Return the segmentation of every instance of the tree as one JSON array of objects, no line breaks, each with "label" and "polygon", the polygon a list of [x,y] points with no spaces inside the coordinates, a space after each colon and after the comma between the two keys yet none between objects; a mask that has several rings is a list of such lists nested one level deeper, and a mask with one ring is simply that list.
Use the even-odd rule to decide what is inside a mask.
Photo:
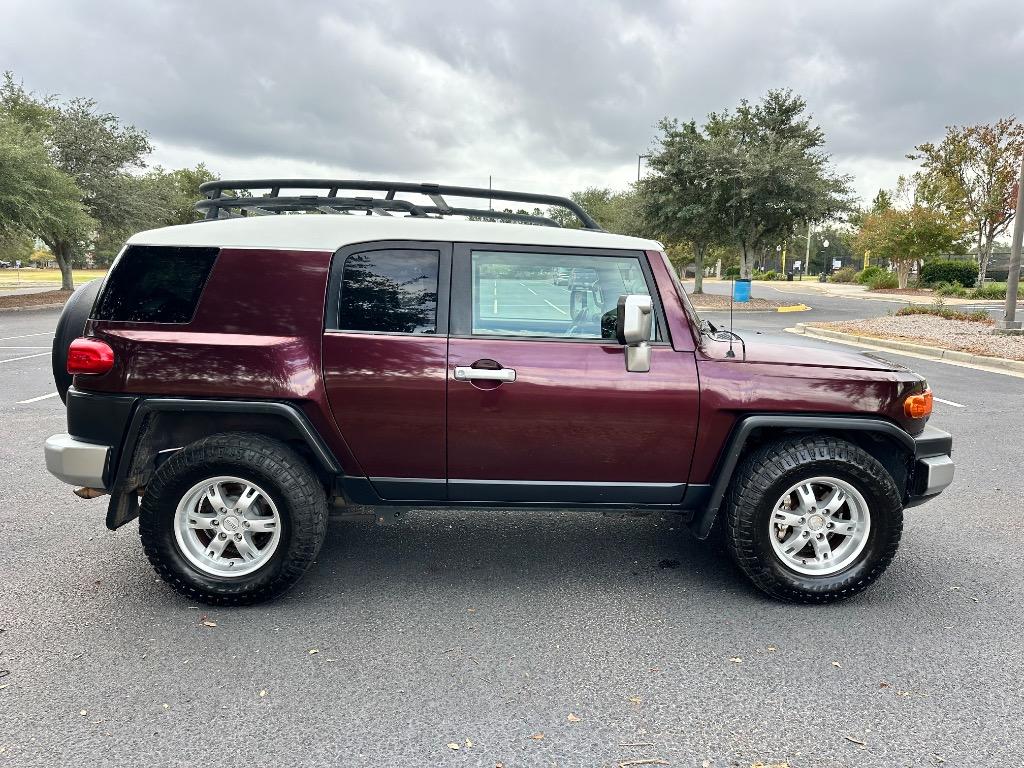
[{"label": "tree", "polygon": [[990,125],[950,126],[941,142],[919,144],[907,158],[922,161],[922,168],[916,175],[919,191],[923,199],[932,205],[940,207],[951,216],[962,217],[972,230],[979,257],[979,284],[984,281],[994,241],[1007,231],[1015,215],[1015,185],[1020,159],[1024,152],[1024,125],[1011,116]]},{"label": "tree", "polygon": [[866,214],[854,244],[858,251],[870,250],[875,258],[887,259],[891,264],[895,265],[900,288],[906,288],[911,268],[915,262],[930,259],[947,252],[964,253],[966,234],[961,221],[943,212],[915,203],[911,208],[904,210],[890,208]]},{"label": "tree", "polygon": [[[627,190],[618,192],[608,188],[592,187],[570,193],[570,198],[584,209],[605,230],[619,234],[636,235],[641,234],[642,225],[640,221],[640,198],[634,184]],[[571,211],[558,207],[552,207],[547,215],[566,228],[579,228],[583,225]]]},{"label": "tree", "polygon": [[129,228],[150,201],[139,199],[137,179],[131,175],[130,170],[144,167],[144,158],[151,149],[147,134],[133,126],[123,125],[114,114],[98,112],[94,100],[78,98],[59,105],[53,97],[39,97],[27,91],[7,73],[0,88],[0,111],[34,136],[45,148],[52,166],[71,179],[81,192],[79,201],[92,221],[90,229],[84,227],[88,220],[80,218],[65,222],[51,218],[37,223],[31,231],[44,241],[53,253],[62,273],[62,290],[73,290],[72,261],[81,255],[98,230],[122,231]]},{"label": "tree", "polygon": [[7,243],[31,240],[29,236],[45,230],[56,233],[61,237],[72,238],[91,227],[92,223],[80,201],[81,192],[72,179],[53,165],[46,148],[37,135],[17,122],[10,114],[0,111],[0,239]]},{"label": "tree", "polygon": [[650,153],[648,165],[652,173],[640,183],[640,210],[645,228],[671,246],[687,246],[692,251],[695,279],[694,293],[702,293],[704,262],[709,248],[726,240],[729,234],[718,197],[707,193],[714,169],[710,165],[709,140],[698,128],[695,122],[681,123],[666,118],[659,123],[661,134],[657,140],[657,147]]},{"label": "tree", "polygon": [[824,134],[806,113],[806,101],[788,90],[772,90],[755,106],[744,100],[734,112],[727,111],[710,115],[706,127],[709,175],[705,191],[712,196],[732,238],[742,249],[740,268],[742,277],[750,277],[756,253],[765,246],[785,239],[797,223],[824,220],[850,209],[850,178],[832,173],[829,164],[829,156],[823,152]]}]

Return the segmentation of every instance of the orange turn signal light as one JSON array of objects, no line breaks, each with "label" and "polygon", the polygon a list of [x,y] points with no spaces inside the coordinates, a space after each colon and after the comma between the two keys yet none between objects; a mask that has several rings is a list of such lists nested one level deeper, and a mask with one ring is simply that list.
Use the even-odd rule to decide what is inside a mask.
[{"label": "orange turn signal light", "polygon": [[923,393],[915,394],[908,396],[904,402],[904,411],[907,417],[914,419],[919,419],[924,418],[931,414],[933,409],[933,394],[930,389],[926,389]]}]

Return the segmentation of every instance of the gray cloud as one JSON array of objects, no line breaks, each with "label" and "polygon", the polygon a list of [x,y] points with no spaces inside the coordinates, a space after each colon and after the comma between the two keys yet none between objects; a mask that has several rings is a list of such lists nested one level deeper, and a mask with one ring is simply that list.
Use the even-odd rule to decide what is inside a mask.
[{"label": "gray cloud", "polygon": [[831,2],[732,0],[721,2],[506,2],[274,3],[107,2],[103,4],[8,0],[0,33],[0,67],[11,68],[32,89],[96,97],[105,108],[150,131],[157,144],[226,172],[261,158],[276,169],[289,164],[434,180],[500,177],[532,180],[561,192],[584,179],[622,185],[661,116],[696,117],[757,97],[770,87],[790,86],[807,98],[841,167],[860,173],[864,192],[878,178],[892,183],[912,145],[938,136],[946,124],[992,120],[1019,108],[1024,60],[1024,5],[1002,2]]}]

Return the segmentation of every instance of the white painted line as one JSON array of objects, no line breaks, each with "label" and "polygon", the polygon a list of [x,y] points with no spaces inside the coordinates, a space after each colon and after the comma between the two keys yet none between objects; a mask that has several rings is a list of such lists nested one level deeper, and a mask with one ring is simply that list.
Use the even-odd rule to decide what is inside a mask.
[{"label": "white painted line", "polygon": [[58,392],[54,392],[48,394],[36,397],[21,401],[18,401],[18,404],[29,404],[48,399],[53,397],[57,397],[59,393]]},{"label": "white painted line", "polygon": [[545,299],[545,303],[559,312],[564,315],[568,315],[568,313],[557,306],[551,302]]},{"label": "white painted line", "polygon": [[934,401],[945,404],[955,407],[962,408],[966,407],[965,405],[954,402],[936,397],[933,397]]},{"label": "white painted line", "polygon": [[48,346],[0,346],[0,350],[28,349],[51,349],[51,347],[47,345]]},{"label": "white painted line", "polygon": [[22,360],[34,358],[43,357],[50,355],[50,353],[42,353],[31,355],[24,356],[13,358],[0,360],[0,364],[14,362]]},{"label": "white painted line", "polygon": [[35,333],[16,336],[0,338],[0,341],[12,340],[16,339],[27,338],[38,336],[52,336],[54,332],[43,332],[41,333]]}]

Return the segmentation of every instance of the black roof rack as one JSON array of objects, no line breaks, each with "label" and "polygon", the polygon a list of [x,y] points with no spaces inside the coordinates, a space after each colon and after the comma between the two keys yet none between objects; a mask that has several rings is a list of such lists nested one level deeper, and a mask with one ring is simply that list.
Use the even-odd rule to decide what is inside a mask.
[{"label": "black roof rack", "polygon": [[[199,190],[207,197],[194,205],[207,219],[304,211],[335,214],[361,211],[367,214],[388,215],[397,212],[416,217],[456,215],[499,221],[510,221],[560,227],[558,222],[547,216],[494,210],[487,208],[452,207],[443,196],[527,203],[564,208],[574,214],[585,229],[603,230],[584,209],[570,198],[505,190],[422,183],[362,180],[285,179],[261,179],[257,180],[221,180],[204,183]],[[395,197],[399,193],[412,193],[427,196],[434,205],[421,205]],[[383,197],[339,197],[338,191],[369,191],[386,193]],[[281,196],[281,190],[314,190],[317,194]],[[251,194],[255,190],[269,190],[269,194],[258,196]]]}]

